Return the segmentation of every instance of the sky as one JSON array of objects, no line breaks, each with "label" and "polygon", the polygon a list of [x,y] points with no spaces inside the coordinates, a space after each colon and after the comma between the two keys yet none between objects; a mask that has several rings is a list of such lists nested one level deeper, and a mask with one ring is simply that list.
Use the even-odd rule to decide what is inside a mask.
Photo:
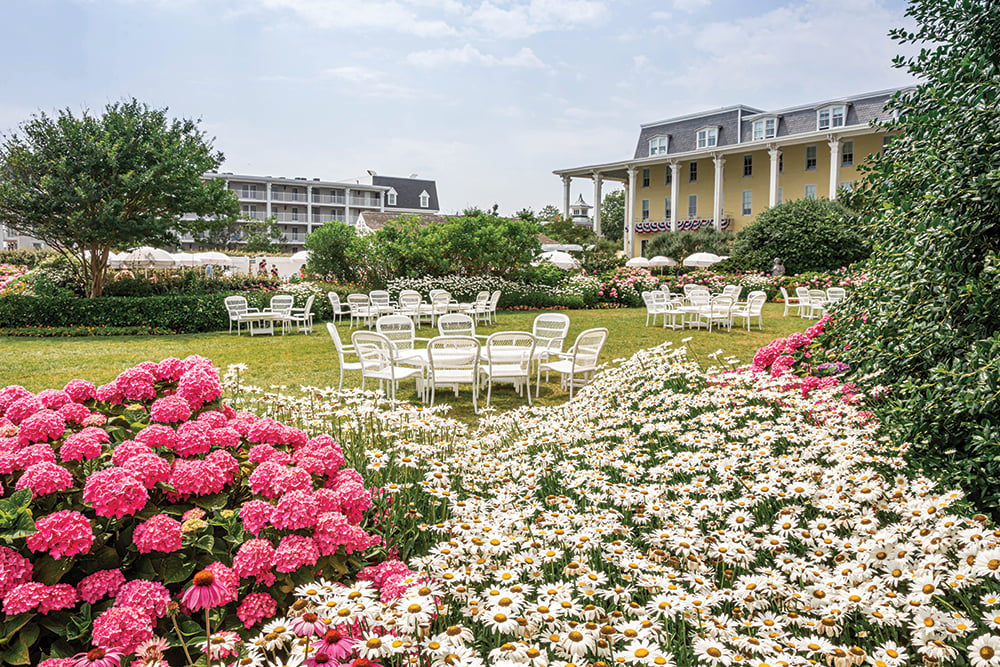
[{"label": "sky", "polygon": [[[915,83],[904,71],[892,67],[892,56],[907,52],[887,36],[890,28],[911,26],[901,0],[315,0],[0,0],[0,133],[7,135],[35,113],[65,109],[98,113],[108,104],[133,97],[178,117],[195,118],[225,157],[221,172],[343,180],[374,172],[436,180],[442,213],[497,204],[501,214],[562,204],[562,183],[553,170],[632,158],[641,124],[734,104],[776,109]],[[574,179],[572,193],[592,204],[593,184]]]}]

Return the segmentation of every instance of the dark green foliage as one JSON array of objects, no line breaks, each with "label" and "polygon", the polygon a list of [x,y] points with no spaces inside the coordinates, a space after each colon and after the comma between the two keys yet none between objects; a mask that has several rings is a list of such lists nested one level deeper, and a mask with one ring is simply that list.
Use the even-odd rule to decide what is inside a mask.
[{"label": "dark green foliage", "polygon": [[305,240],[305,247],[311,252],[305,268],[311,274],[323,277],[324,279],[342,282],[351,282],[357,279],[357,272],[352,257],[352,247],[356,246],[358,237],[354,227],[342,222],[328,222],[308,235]]},{"label": "dark green foliage", "polygon": [[[109,251],[145,245],[175,246],[179,231],[196,233],[229,223],[238,210],[238,200],[221,179],[202,180],[203,173],[218,168],[223,158],[192,120],[169,120],[164,109],[154,109],[133,100],[108,105],[100,117],[85,111],[78,117],[68,108],[53,116],[40,113],[21,125],[19,132],[5,137],[0,150],[0,221],[10,228],[39,238],[70,260],[89,297],[102,294]],[[198,214],[199,219],[183,220],[184,213]]]},{"label": "dark green foliage", "polygon": [[907,455],[914,464],[962,487],[979,507],[1000,518],[1000,216],[1000,4],[989,0],[966,0],[959,3],[913,0],[906,13],[918,26],[915,32],[893,31],[898,42],[924,44],[918,56],[895,61],[921,80],[916,90],[897,95],[888,106],[901,114],[888,130],[899,135],[884,154],[867,165],[861,187],[846,202],[867,222],[862,230],[873,242],[873,252],[865,267],[870,279],[847,301],[832,331],[832,341],[846,361],[878,375],[876,381],[889,386],[889,394],[875,408],[887,431],[899,442],[913,442]]},{"label": "dark green foliage", "polygon": [[265,254],[277,252],[280,248],[282,237],[282,230],[275,217],[272,216],[263,220],[247,220],[243,222],[241,233],[245,243],[241,246],[245,252]]},{"label": "dark green foliage", "polygon": [[103,336],[140,336],[173,334],[174,332],[166,329],[141,326],[117,327],[102,326],[98,327],[49,327],[29,326],[14,328],[0,328],[0,336],[21,337],[80,337]]},{"label": "dark green foliage", "polygon": [[832,271],[866,258],[870,251],[863,234],[858,231],[855,222],[850,220],[850,213],[840,202],[823,199],[799,199],[785,202],[760,213],[754,221],[740,232],[731,253],[743,258],[752,270],[769,272],[776,257],[781,258],[788,274],[816,271]]},{"label": "dark green foliage", "polygon": [[614,241],[622,241],[624,234],[625,208],[625,190],[617,190],[604,196],[601,206],[601,235],[605,238]]},{"label": "dark green foliage", "polygon": [[194,295],[129,298],[103,297],[89,299],[57,297],[53,298],[18,296],[0,297],[0,322],[5,327],[48,326],[60,327],[81,326],[112,326],[119,327],[142,326],[162,328],[179,333],[192,333],[217,330],[229,326],[222,295]]},{"label": "dark green foliage", "polygon": [[20,249],[18,250],[0,250],[0,264],[9,264],[19,266],[25,266],[29,269],[32,269],[42,262],[55,254],[50,250],[45,249],[33,250]]},{"label": "dark green foliage", "polygon": [[672,258],[680,263],[686,257],[697,252],[707,252],[722,256],[729,256],[731,246],[735,237],[733,233],[728,231],[718,232],[711,228],[694,231],[668,232],[658,234],[648,241],[644,255],[648,258],[660,255]]}]

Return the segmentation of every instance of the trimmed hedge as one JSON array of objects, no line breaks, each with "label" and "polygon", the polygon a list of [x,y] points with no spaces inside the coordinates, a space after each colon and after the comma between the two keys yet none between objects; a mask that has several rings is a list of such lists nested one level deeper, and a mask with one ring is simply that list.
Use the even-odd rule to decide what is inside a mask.
[{"label": "trimmed hedge", "polygon": [[142,326],[167,329],[179,333],[193,333],[218,330],[229,326],[223,301],[224,295],[210,295],[188,295],[124,298],[116,297],[101,297],[89,299],[69,297],[37,297],[12,295],[0,298],[0,327],[11,328],[34,326],[68,327],[81,326],[129,327]]}]

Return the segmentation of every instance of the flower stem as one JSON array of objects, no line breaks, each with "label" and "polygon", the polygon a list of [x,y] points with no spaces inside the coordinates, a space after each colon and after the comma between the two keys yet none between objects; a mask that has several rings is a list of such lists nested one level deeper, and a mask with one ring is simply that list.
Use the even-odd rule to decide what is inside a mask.
[{"label": "flower stem", "polygon": [[176,633],[180,642],[181,646],[186,658],[189,665],[194,665],[194,662],[191,657],[187,647],[176,620],[176,616],[171,616],[171,620],[173,624]]},{"label": "flower stem", "polygon": [[205,611],[206,637],[206,667],[211,667],[212,655],[212,645],[210,629],[210,617],[209,619],[210,610],[206,606]]}]

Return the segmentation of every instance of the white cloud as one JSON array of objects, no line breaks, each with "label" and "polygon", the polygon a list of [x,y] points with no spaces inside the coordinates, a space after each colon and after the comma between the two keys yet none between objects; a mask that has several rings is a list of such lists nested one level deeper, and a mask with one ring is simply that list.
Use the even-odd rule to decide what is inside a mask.
[{"label": "white cloud", "polygon": [[412,65],[431,68],[453,65],[482,65],[492,67],[545,68],[545,64],[539,59],[530,48],[524,47],[512,56],[497,57],[489,54],[485,54],[470,44],[466,44],[462,47],[449,49],[443,48],[410,53],[406,57],[404,61]]},{"label": "white cloud", "polygon": [[401,85],[394,79],[384,72],[363,66],[345,65],[324,70],[311,80],[323,79],[346,82],[351,96],[406,100],[440,98],[436,94]]},{"label": "white cloud", "polygon": [[420,0],[405,2],[394,0],[364,0],[360,2],[352,0],[240,0],[240,7],[245,10],[254,7],[282,16],[290,13],[316,27],[332,30],[354,31],[374,29],[390,32],[411,34],[423,37],[439,37],[457,34],[457,29],[442,19],[424,17],[414,9],[421,8],[443,9],[452,12],[460,10],[461,6],[447,0]]},{"label": "white cloud", "polygon": [[673,0],[672,5],[674,9],[688,13],[693,13],[711,4],[711,0]]},{"label": "white cloud", "polygon": [[606,16],[608,11],[603,0],[528,0],[524,2],[509,2],[485,0],[469,17],[470,23],[486,33],[505,38],[524,38],[541,32],[572,29],[583,26],[597,25]]}]

